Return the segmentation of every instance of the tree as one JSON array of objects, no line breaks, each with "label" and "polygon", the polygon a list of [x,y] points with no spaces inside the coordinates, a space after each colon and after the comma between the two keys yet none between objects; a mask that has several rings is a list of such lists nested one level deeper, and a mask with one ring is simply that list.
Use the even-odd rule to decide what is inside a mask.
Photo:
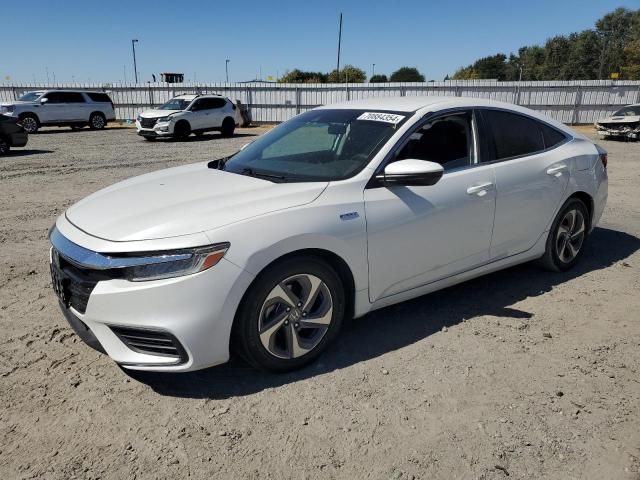
[{"label": "tree", "polygon": [[327,81],[331,83],[364,83],[367,77],[365,71],[351,65],[345,65],[340,71],[334,70],[328,74]]},{"label": "tree", "polygon": [[388,79],[386,75],[382,74],[376,74],[371,77],[369,81],[371,83],[384,83],[388,82]]},{"label": "tree", "polygon": [[457,70],[453,76],[454,79],[462,79],[491,78],[501,80],[518,80],[522,71],[522,80],[564,80],[610,78],[611,73],[619,73],[622,78],[631,79],[640,78],[640,10],[633,11],[623,8],[618,8],[597,21],[594,29],[590,29],[564,36],[556,36],[548,39],[543,46],[537,45],[521,47],[517,53],[511,53],[508,58],[500,53],[478,59],[472,64]]},{"label": "tree", "polygon": [[416,68],[412,67],[402,67],[392,73],[389,80],[392,82],[424,82],[425,78]]},{"label": "tree", "polygon": [[281,83],[325,83],[327,80],[327,75],[323,73],[319,72],[310,72],[302,71],[298,69],[294,69],[294,70],[286,72],[278,81]]}]

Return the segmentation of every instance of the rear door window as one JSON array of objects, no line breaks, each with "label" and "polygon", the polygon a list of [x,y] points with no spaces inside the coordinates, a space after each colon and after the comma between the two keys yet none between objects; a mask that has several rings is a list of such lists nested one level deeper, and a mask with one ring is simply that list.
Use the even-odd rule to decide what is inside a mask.
[{"label": "rear door window", "polygon": [[529,155],[545,149],[545,146],[539,122],[526,116],[497,110],[488,110],[482,110],[482,117],[488,124],[489,129],[493,142],[491,142],[489,160],[502,160],[514,157]]},{"label": "rear door window", "polygon": [[61,99],[61,103],[85,103],[85,99],[83,95],[79,92],[59,92],[60,97]]}]

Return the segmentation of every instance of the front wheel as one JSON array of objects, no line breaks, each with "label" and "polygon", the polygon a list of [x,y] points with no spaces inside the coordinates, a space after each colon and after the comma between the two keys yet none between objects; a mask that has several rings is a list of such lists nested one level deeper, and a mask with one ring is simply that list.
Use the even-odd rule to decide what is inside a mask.
[{"label": "front wheel", "polygon": [[313,258],[292,258],[269,268],[258,277],[245,296],[234,323],[234,346],[249,363],[259,368],[280,372],[289,371],[302,367],[317,358],[339,331],[345,314],[345,293],[341,279],[331,267],[321,260]]},{"label": "front wheel", "polygon": [[30,114],[26,114],[21,116],[20,116],[19,120],[23,128],[28,134],[36,133],[40,126],[38,120],[34,115]]},{"label": "front wheel", "polygon": [[569,270],[577,263],[582,252],[588,229],[588,209],[582,201],[576,198],[571,198],[563,205],[554,221],[547,240],[545,253],[540,260],[544,268],[557,272]]}]

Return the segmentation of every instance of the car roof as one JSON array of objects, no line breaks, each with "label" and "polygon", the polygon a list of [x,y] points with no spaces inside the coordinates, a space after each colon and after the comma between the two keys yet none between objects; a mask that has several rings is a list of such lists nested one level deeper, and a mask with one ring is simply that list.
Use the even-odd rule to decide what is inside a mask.
[{"label": "car roof", "polygon": [[179,98],[187,100],[192,100],[196,98],[206,98],[210,97],[219,98],[224,98],[222,95],[218,94],[182,94],[177,96],[173,98]]},{"label": "car roof", "polygon": [[487,99],[469,97],[441,96],[431,95],[431,96],[378,97],[331,104],[319,107],[319,109],[354,109],[391,111],[413,113],[420,111],[425,114],[431,111],[435,112],[455,108],[473,108],[482,107],[508,110],[535,118],[551,125],[574,137],[583,137],[562,123],[531,109],[510,103]]}]

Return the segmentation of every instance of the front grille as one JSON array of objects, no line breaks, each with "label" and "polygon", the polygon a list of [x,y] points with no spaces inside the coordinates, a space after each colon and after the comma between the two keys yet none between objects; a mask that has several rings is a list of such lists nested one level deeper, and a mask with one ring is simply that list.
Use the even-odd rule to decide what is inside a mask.
[{"label": "front grille", "polygon": [[71,263],[54,248],[52,253],[54,261],[52,267],[58,270],[61,274],[64,285],[64,302],[66,307],[70,306],[83,315],[86,311],[88,300],[93,290],[99,281],[115,279],[120,276],[119,272],[112,270],[107,270],[103,271],[85,268],[81,268],[76,265]]},{"label": "front grille", "polygon": [[169,357],[177,359],[181,363],[186,362],[188,357],[185,350],[177,339],[171,334],[167,332],[158,330],[111,326],[110,328],[127,347],[136,352],[146,354]]},{"label": "front grille", "polygon": [[141,119],[140,123],[143,128],[153,128],[158,120],[155,118],[141,118]]}]

